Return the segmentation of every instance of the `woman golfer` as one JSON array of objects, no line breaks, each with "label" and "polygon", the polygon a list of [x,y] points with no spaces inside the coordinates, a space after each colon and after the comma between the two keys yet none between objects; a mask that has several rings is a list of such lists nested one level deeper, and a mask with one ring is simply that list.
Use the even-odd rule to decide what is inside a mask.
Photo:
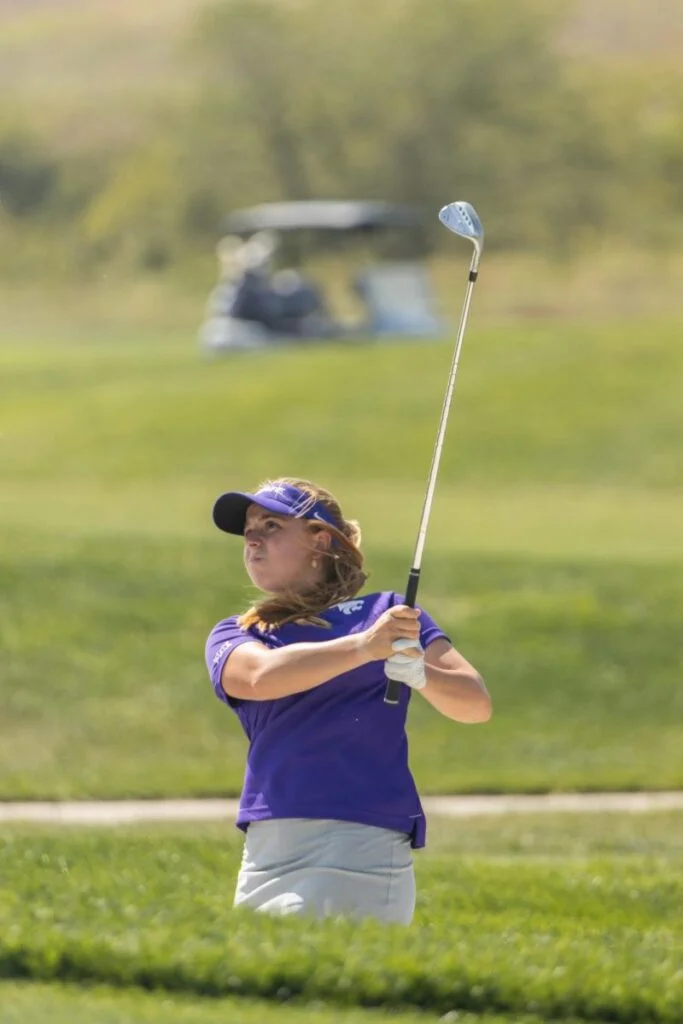
[{"label": "woman golfer", "polygon": [[[264,483],[255,493],[229,492],[216,499],[213,520],[222,531],[243,536],[247,575],[264,596],[245,613],[222,620],[211,631],[206,646],[206,661],[216,695],[235,711],[250,743],[237,823],[246,835],[233,905],[278,914],[367,916],[386,922],[411,923],[415,904],[415,885],[411,850],[425,846],[426,822],[409,765],[405,722],[412,688],[446,717],[464,723],[484,722],[491,716],[491,701],[481,678],[424,610],[407,607],[393,591],[359,595],[365,581],[358,523],[346,519],[332,494],[306,481],[286,478]],[[383,702],[387,677],[404,683],[398,707]]]}]

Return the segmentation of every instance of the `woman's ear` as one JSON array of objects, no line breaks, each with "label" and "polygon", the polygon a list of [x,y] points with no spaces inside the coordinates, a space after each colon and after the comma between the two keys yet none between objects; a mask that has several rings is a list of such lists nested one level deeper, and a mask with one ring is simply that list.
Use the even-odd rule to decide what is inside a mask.
[{"label": "woman's ear", "polygon": [[315,531],[313,538],[313,545],[316,550],[321,551],[329,551],[332,543],[332,537],[329,531],[322,529]]}]

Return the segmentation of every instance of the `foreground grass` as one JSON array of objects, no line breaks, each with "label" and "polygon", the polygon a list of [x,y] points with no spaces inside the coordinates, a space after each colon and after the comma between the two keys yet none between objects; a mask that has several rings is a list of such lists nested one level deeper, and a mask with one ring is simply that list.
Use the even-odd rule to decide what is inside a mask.
[{"label": "foreground grass", "polygon": [[4,881],[0,909],[0,974],[5,978],[135,985],[188,995],[315,1001],[346,1008],[417,1009],[437,1015],[456,1010],[485,1013],[624,1022],[679,1022],[683,986],[678,953],[683,937],[678,909],[682,897],[683,815],[526,818],[466,823],[435,822],[429,849],[417,858],[419,900],[415,924],[408,930],[365,923],[268,920],[229,909],[241,839],[221,826],[74,832],[24,828],[3,833],[0,849],[0,876]]},{"label": "foreground grass", "polygon": [[[437,1015],[429,1012],[412,1012],[394,1008],[389,1013],[378,1009],[346,1009],[317,1000],[300,1004],[233,998],[193,998],[175,993],[152,994],[141,990],[122,991],[103,986],[86,987],[71,985],[0,982],[0,1021],[5,1024],[74,1024],[158,1024],[290,1024],[429,1024],[437,1019]],[[464,1013],[455,1011],[449,1019],[460,1024],[544,1024],[539,1017],[527,1015],[515,1016]],[[574,1024],[569,1019],[560,1024]]]},{"label": "foreground grass", "polygon": [[[320,1000],[298,1006],[235,998],[192,998],[175,993],[153,994],[139,990],[122,991],[102,986],[90,988],[52,984],[16,983],[0,982],[0,1021],[4,1024],[69,1024],[142,1024],[269,1024],[338,1024],[388,1024],[394,1020],[399,1024],[428,1024],[436,1015],[419,1012],[343,1009],[337,1006],[328,1007]],[[513,1024],[510,1019],[499,1016],[462,1014],[457,1017],[458,1024]],[[536,1024],[534,1018],[515,1018],[514,1024]]]}]

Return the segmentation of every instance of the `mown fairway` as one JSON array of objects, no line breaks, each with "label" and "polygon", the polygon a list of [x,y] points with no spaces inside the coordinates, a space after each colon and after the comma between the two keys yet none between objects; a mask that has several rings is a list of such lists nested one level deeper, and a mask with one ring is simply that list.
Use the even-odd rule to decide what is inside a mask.
[{"label": "mown fairway", "polygon": [[[450,343],[321,348],[215,361],[202,359],[187,338],[84,337],[54,345],[23,338],[0,347],[0,508],[2,685],[0,689],[0,794],[5,798],[237,793],[246,745],[231,715],[213,697],[205,675],[202,644],[213,623],[248,602],[238,545],[221,536],[210,523],[211,501],[223,488],[252,486],[268,475],[286,473],[313,477],[336,492],[348,513],[362,520],[373,589],[404,587],[450,354]],[[410,717],[413,765],[423,791],[677,786],[682,784],[680,658],[683,495],[680,454],[683,354],[676,325],[613,329],[473,329],[464,352],[424,567],[421,601],[484,674],[495,700],[494,720],[479,729],[452,725],[415,698]]]},{"label": "mown fairway", "polygon": [[[410,1012],[394,1008],[390,1010],[330,1007],[320,1000],[282,1002],[233,998],[204,998],[175,993],[155,994],[133,989],[123,991],[101,986],[84,988],[70,985],[0,982],[0,1001],[3,1024],[68,1024],[135,1024],[249,1024],[350,1024],[427,1024],[436,1020],[436,1015],[425,1011]],[[457,1013],[457,1024],[542,1024],[539,1017]]]},{"label": "mown fairway", "polygon": [[[0,838],[0,871],[5,883],[0,912],[0,976],[46,981],[74,981],[155,988],[159,1020],[211,1020],[216,1004],[180,1008],[163,1018],[163,990],[186,996],[261,998],[274,1007],[291,999],[326,1010],[333,1021],[340,1007],[358,1012],[347,1021],[366,1024],[361,1008],[421,1010],[432,1019],[453,1011],[506,1014],[511,1024],[529,1013],[541,1019],[679,1023],[683,981],[680,969],[683,832],[682,815],[524,817],[459,824],[433,821],[429,848],[417,858],[419,902],[414,926],[408,930],[366,923],[275,920],[229,910],[241,839],[232,826],[167,826],[141,830],[6,830]],[[152,1000],[127,996],[131,1020],[154,1020]],[[44,990],[24,990],[25,1021]],[[85,1009],[95,1021],[97,998],[84,996]],[[55,1004],[58,1012],[68,995],[63,993]],[[494,1024],[486,1015],[478,1024]]]},{"label": "mown fairway", "polygon": [[[322,1000],[271,1002],[255,999],[194,997],[176,993],[152,994],[139,989],[118,990],[103,986],[78,987],[73,985],[0,982],[0,1001],[3,1024],[69,1024],[77,1020],[79,1024],[227,1024],[330,1024],[331,1019],[337,1024],[426,1024],[436,1019],[435,1014],[424,1011],[391,1010],[329,1007]],[[511,1020],[510,1016],[461,1013],[457,1017],[458,1024],[541,1024],[539,1017],[526,1015]]]}]

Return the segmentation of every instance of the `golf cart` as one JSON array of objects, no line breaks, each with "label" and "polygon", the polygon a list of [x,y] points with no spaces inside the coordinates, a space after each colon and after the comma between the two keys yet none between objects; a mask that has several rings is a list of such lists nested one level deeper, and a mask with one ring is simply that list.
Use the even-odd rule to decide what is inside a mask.
[{"label": "golf cart", "polygon": [[[291,343],[407,337],[438,337],[442,332],[426,270],[420,259],[425,250],[422,218],[412,207],[376,201],[354,201],[334,200],[267,203],[231,214],[224,223],[224,235],[217,247],[219,279],[208,300],[205,319],[199,334],[201,348],[210,352],[257,349],[285,342]],[[342,250],[345,261],[354,249],[365,249],[367,258],[350,279],[351,296],[361,315],[351,319],[332,314],[323,286],[300,270],[304,257],[328,252],[333,239],[336,255]]]}]

